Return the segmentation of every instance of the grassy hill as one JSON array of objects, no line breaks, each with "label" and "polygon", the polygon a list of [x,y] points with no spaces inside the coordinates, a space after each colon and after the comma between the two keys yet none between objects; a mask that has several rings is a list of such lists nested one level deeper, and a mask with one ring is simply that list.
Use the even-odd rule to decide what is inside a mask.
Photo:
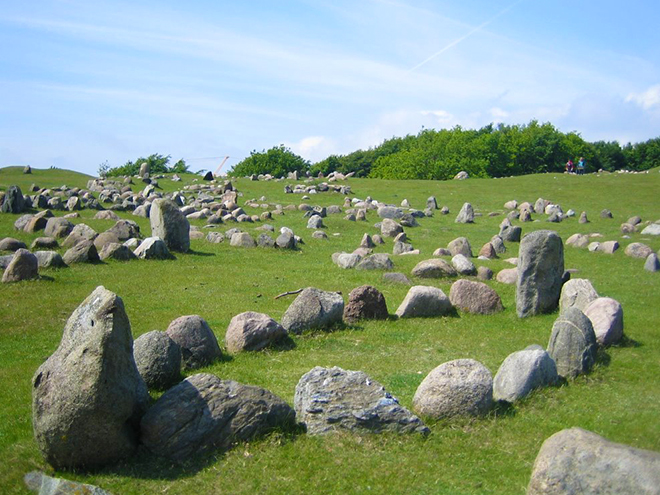
[{"label": "grassy hill", "polygon": [[[660,175],[656,169],[647,174],[608,174],[577,177],[560,174],[444,182],[349,179],[354,196],[398,204],[404,199],[422,210],[428,196],[435,195],[440,206],[447,205],[452,213],[419,220],[420,227],[405,229],[421,256],[393,257],[395,269],[409,275],[413,266],[460,235],[470,239],[474,253],[497,232],[504,215],[489,217],[511,199],[534,202],[539,196],[588,215],[592,223],[579,225],[576,217],[555,225],[541,221],[522,225],[524,234],[537,229],[555,229],[565,241],[574,232],[603,234],[602,240],[618,240],[622,246],[613,256],[565,247],[566,267],[578,270],[574,277],[590,279],[600,295],[616,298],[624,307],[626,343],[603,352],[594,371],[561,386],[540,390],[510,408],[498,408],[486,419],[445,422],[426,421],[433,433],[426,439],[391,435],[366,436],[336,435],[321,437],[275,435],[180,467],[141,453],[128,462],[93,473],[56,473],[62,476],[95,484],[116,494],[169,493],[393,493],[524,494],[536,455],[544,439],[564,428],[579,426],[616,441],[647,449],[660,450],[660,319],[656,311],[660,289],[660,274],[643,271],[643,260],[626,257],[622,251],[629,242],[644,242],[658,251],[660,239],[631,234],[631,239],[622,238],[619,225],[634,214],[646,221],[660,220]],[[376,213],[369,212],[367,222],[347,222],[341,213],[324,219],[328,240],[313,239],[301,212],[291,210],[269,222],[277,229],[287,225],[306,241],[299,252],[237,248],[193,239],[189,254],[177,254],[177,260],[79,265],[47,272],[45,280],[0,285],[0,454],[0,473],[7,493],[25,493],[21,477],[32,469],[48,470],[31,435],[31,377],[41,362],[56,349],[67,317],[97,285],[103,285],[123,298],[135,337],[154,329],[164,330],[179,315],[198,314],[207,320],[221,344],[231,317],[248,310],[263,312],[279,320],[294,297],[274,298],[279,293],[309,286],[347,293],[359,285],[372,284],[384,293],[392,315],[409,288],[382,282],[382,272],[342,270],[331,263],[331,253],[356,249],[364,232],[375,234]],[[484,363],[494,375],[507,355],[535,343],[546,346],[556,314],[520,320],[515,314],[515,287],[489,282],[501,297],[506,310],[490,317],[464,314],[454,317],[366,322],[328,332],[312,332],[293,337],[295,348],[238,355],[200,370],[269,389],[292,404],[295,387],[301,376],[316,365],[365,371],[409,408],[418,385],[430,370],[451,359],[472,358]],[[85,186],[88,176],[60,170],[36,170],[25,176],[19,168],[0,169],[0,190],[12,185]],[[300,204],[300,195],[284,195],[284,182],[257,182],[241,179],[233,182],[242,195],[239,202],[264,196],[267,203]],[[13,230],[16,215],[1,214],[0,237],[13,236],[30,244],[36,236]],[[455,224],[454,218],[466,200],[481,214],[473,225]],[[502,259],[517,256],[518,245],[510,242],[501,260],[475,261],[496,271],[511,266]],[[99,232],[113,226],[112,220],[93,220],[94,211],[83,210],[79,219]],[[344,197],[336,193],[319,193],[306,202],[313,205],[342,204]],[[448,295],[451,280],[414,280],[416,284],[438,286]],[[120,215],[138,222],[144,235],[150,235],[149,221],[126,213]],[[165,191],[183,187],[166,179],[160,181]],[[608,207],[615,219],[600,219],[599,212]],[[254,234],[259,224],[242,224],[238,227]],[[392,253],[391,240],[375,251]],[[184,176],[185,185],[196,176]],[[236,225],[221,225],[221,232]]]}]

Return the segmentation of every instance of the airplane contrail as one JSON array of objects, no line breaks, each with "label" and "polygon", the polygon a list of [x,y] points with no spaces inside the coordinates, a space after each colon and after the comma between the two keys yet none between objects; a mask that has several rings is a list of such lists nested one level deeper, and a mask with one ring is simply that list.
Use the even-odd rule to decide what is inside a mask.
[{"label": "airplane contrail", "polygon": [[525,0],[518,0],[501,11],[483,23],[469,31],[467,34],[451,42],[440,50],[407,71],[408,74],[413,72],[421,67],[433,59],[450,49],[479,31],[516,6]]}]

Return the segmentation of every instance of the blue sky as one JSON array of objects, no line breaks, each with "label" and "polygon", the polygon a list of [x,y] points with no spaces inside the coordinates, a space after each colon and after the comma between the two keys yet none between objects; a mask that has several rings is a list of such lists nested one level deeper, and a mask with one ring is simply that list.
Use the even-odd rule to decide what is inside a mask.
[{"label": "blue sky", "polygon": [[54,166],[95,174],[102,161],[114,166],[155,152],[186,159],[193,170],[216,168],[222,156],[229,155],[228,167],[256,150],[284,144],[311,161],[379,144],[384,139],[418,132],[422,128],[480,127],[491,122],[526,123],[533,119],[554,123],[561,131],[577,131],[587,140],[617,140],[622,143],[643,141],[660,135],[660,10],[658,1],[564,0],[503,0],[419,1],[406,0],[266,1],[153,1],[3,0],[0,12],[0,166],[27,164],[40,168]]}]

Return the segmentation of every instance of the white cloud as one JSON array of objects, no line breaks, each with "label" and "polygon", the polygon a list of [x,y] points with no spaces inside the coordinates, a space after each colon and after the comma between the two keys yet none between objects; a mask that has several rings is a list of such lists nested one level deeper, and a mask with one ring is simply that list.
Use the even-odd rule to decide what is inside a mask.
[{"label": "white cloud", "polygon": [[626,98],[625,102],[633,102],[645,110],[651,110],[657,107],[660,108],[660,84],[652,86],[642,93],[630,93]]},{"label": "white cloud", "polygon": [[498,107],[494,107],[490,109],[490,114],[495,122],[502,122],[509,117],[510,113]]},{"label": "white cloud", "polygon": [[310,136],[304,138],[297,142],[293,143],[285,143],[293,152],[314,163],[328,157],[329,155],[338,153],[337,144],[335,140],[322,136]]}]

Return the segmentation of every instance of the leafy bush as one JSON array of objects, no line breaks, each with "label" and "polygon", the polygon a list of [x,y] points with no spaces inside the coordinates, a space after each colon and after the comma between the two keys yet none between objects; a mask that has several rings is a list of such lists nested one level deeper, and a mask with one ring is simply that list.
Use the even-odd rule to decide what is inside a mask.
[{"label": "leafy bush", "polygon": [[285,176],[290,172],[298,171],[300,174],[309,171],[310,167],[310,163],[294,153],[283,145],[282,145],[260,152],[252,151],[250,156],[238,163],[229,171],[228,175],[236,177],[241,177],[256,174],[270,174],[275,177],[280,177]]},{"label": "leafy bush", "polygon": [[172,155],[165,156],[158,154],[153,154],[145,158],[141,157],[133,161],[128,161],[121,167],[110,168],[107,161],[101,164],[98,171],[99,175],[111,177],[137,175],[142,163],[147,162],[149,165],[150,174],[165,173],[186,173],[190,170],[183,159],[178,160],[171,168],[168,165]]}]

